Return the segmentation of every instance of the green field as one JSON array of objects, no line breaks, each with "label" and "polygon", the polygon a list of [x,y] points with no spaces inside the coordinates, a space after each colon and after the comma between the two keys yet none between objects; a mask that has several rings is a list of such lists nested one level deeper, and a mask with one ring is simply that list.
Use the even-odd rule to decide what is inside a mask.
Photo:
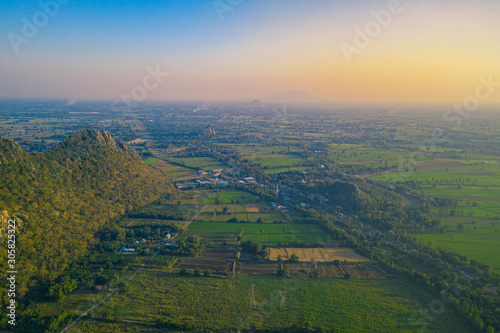
[{"label": "green field", "polygon": [[151,165],[159,161],[160,161],[160,159],[154,158],[150,158],[144,161],[145,166],[146,165]]},{"label": "green field", "polygon": [[[332,329],[337,332],[473,332],[472,328],[448,306],[437,320],[421,322],[422,316],[418,314],[419,309],[427,308],[434,297],[427,292],[402,279],[388,280],[285,279],[274,277],[252,276],[240,276],[235,279],[181,277],[163,270],[147,270],[142,272],[132,281],[128,292],[116,294],[99,310],[77,323],[69,332],[162,332],[153,325],[157,319],[168,319],[181,327],[188,327],[198,332],[206,329],[210,331],[226,331],[245,328],[266,328],[283,329],[297,325]],[[255,295],[255,303],[251,303],[252,287]],[[280,291],[287,291],[283,303]]]},{"label": "green field", "polygon": [[185,180],[194,178],[195,170],[178,165],[174,164],[170,164],[161,160],[151,165],[156,168],[175,180]]},{"label": "green field", "polygon": [[[414,191],[432,197],[446,198],[457,202],[457,207],[437,209],[433,211],[432,217],[442,221],[441,226],[448,225],[449,229],[444,233],[436,230],[428,230],[418,234],[418,238],[427,242],[432,246],[461,254],[491,266],[493,272],[500,272],[500,257],[493,249],[500,248],[500,235],[497,231],[500,227],[500,164],[497,156],[473,155],[463,155],[461,159],[438,159],[418,165],[414,173],[410,172],[404,180],[409,181],[418,181],[420,186]],[[385,174],[370,178],[374,180],[386,180]],[[463,225],[465,230],[458,230],[458,225]]]},{"label": "green field", "polygon": [[167,155],[159,155],[158,157],[168,162],[173,163],[190,168],[198,169],[208,171],[214,169],[224,169],[228,167],[221,162],[211,157],[198,157],[180,158],[174,157]]},{"label": "green field", "polygon": [[313,243],[319,241],[323,242],[327,240],[327,235],[320,227],[315,225],[295,224],[272,224],[250,223],[235,223],[201,222],[194,222],[189,225],[189,232],[199,234],[199,235],[213,240],[232,241],[240,234],[243,241],[248,240],[256,241],[266,245],[275,245],[279,242],[283,243],[301,241],[299,242]]},{"label": "green field", "polygon": [[294,171],[306,171],[310,169],[310,167],[292,167],[288,168],[284,168],[270,169],[265,170],[265,173],[268,174],[274,174],[287,172]]},{"label": "green field", "polygon": [[244,156],[241,158],[250,160],[259,165],[265,169],[270,169],[286,167],[290,166],[290,167],[306,165],[309,163],[300,156],[295,154],[278,154],[264,155],[254,155]]},{"label": "green field", "polygon": [[232,203],[239,203],[243,204],[248,203],[254,203],[259,201],[259,198],[254,195],[247,192],[237,191],[222,191],[217,193],[213,193],[210,198],[202,199],[201,198],[200,203],[205,204],[214,204],[217,197],[219,198],[219,202],[227,204]]},{"label": "green field", "polygon": [[[464,159],[436,159],[430,162],[421,163],[417,165],[415,171],[407,173],[403,176],[404,181],[418,181],[430,184],[436,183],[438,185],[461,185],[500,186],[500,163],[496,160],[492,160],[496,157],[491,157],[492,161],[472,161]],[[384,175],[379,175],[370,178],[374,180],[384,181],[388,178]],[[394,176],[398,176],[396,171]]]}]

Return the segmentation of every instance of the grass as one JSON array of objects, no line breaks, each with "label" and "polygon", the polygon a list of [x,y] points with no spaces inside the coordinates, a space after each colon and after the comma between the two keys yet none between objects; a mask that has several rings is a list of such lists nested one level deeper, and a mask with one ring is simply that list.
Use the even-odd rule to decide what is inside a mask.
[{"label": "grass", "polygon": [[144,164],[149,166],[150,165],[151,165],[161,160],[157,158],[148,158],[148,159],[144,161]]},{"label": "grass", "polygon": [[215,204],[215,200],[218,194],[220,202],[225,204],[234,203],[239,203],[243,204],[248,203],[254,203],[259,201],[259,198],[254,195],[247,192],[237,191],[221,191],[223,192],[213,193],[211,197],[199,200],[201,204]]},{"label": "grass", "polygon": [[160,160],[153,164],[153,168],[154,167],[158,169],[172,178],[176,180],[181,180],[190,179],[194,178],[195,174],[195,170],[181,166],[165,162],[165,161]]},{"label": "grass", "polygon": [[[196,331],[208,330],[215,331],[227,331],[242,328],[265,328],[282,329],[307,323],[312,326],[332,329],[336,332],[473,332],[472,328],[455,312],[448,306],[436,321],[425,322],[425,327],[420,323],[411,321],[417,314],[420,308],[426,308],[435,296],[403,279],[387,280],[285,279],[276,277],[244,276],[233,279],[183,277],[171,274],[163,270],[147,270],[140,273],[130,284],[130,292],[123,294],[115,294],[104,308],[108,311],[97,312],[95,317],[88,317],[77,323],[74,332],[161,332],[154,328],[154,321],[160,318],[171,320],[181,326],[189,325]],[[287,291],[282,309],[281,291]],[[255,306],[251,305],[252,288],[255,296]],[[118,313],[119,321],[114,317]]]},{"label": "grass", "polygon": [[179,158],[165,155],[161,155],[157,156],[166,161],[190,168],[205,170],[206,171],[214,169],[224,169],[228,167],[221,162],[211,157],[201,157]]},{"label": "grass", "polygon": [[319,226],[300,224],[278,224],[244,223],[205,222],[194,222],[190,224],[188,233],[196,234],[213,242],[234,241],[241,232],[243,241],[250,240],[256,241],[266,245],[277,245],[278,242],[282,243],[295,242],[313,243],[319,241],[326,241],[328,236]]},{"label": "grass", "polygon": [[222,223],[214,222],[192,222],[188,229],[195,231],[211,231],[231,233],[239,233],[241,228],[244,233],[263,233],[260,231],[264,230],[264,233],[283,234],[296,234],[319,233],[324,232],[319,226],[302,224],[271,224],[249,223],[228,223],[220,222]]},{"label": "grass", "polygon": [[[491,266],[493,272],[500,273],[500,258],[494,249],[500,248],[500,235],[497,231],[500,227],[500,221],[493,222],[483,219],[478,219],[467,217],[449,217],[442,219],[442,225],[449,225],[449,230],[444,234],[440,232],[432,230],[428,230],[423,233],[418,234],[418,238],[429,243],[432,247],[439,247],[443,249],[465,255],[470,258]],[[464,224],[464,230],[460,231],[456,228],[460,224]],[[477,222],[472,225],[472,221]]]},{"label": "grass", "polygon": [[289,168],[268,169],[264,172],[267,174],[274,174],[287,172],[294,171],[306,171],[310,169],[310,167],[291,167]]},{"label": "grass", "polygon": [[253,161],[254,163],[259,165],[264,168],[277,168],[297,166],[301,166],[304,164],[308,164],[308,162],[298,155],[294,154],[272,154],[270,155],[259,155],[243,156],[242,159],[248,159]]},{"label": "grass", "polygon": [[[446,234],[433,230],[428,230],[418,235],[419,239],[426,241],[432,246],[455,252],[491,266],[494,272],[500,273],[500,258],[493,249],[500,248],[500,236],[497,231],[500,215],[500,164],[497,156],[462,154],[458,158],[450,159],[439,158],[416,166],[416,170],[405,177],[404,181],[418,181],[422,185],[415,191],[429,196],[450,199],[457,202],[457,208],[435,209],[431,217],[441,220],[442,224],[450,227]],[[372,180],[386,180],[386,175],[372,176]],[[464,224],[464,231],[456,229],[459,224]]]},{"label": "grass", "polygon": [[[442,184],[486,186],[500,186],[500,164],[495,161],[488,163],[471,163],[464,159],[435,159],[435,160],[417,165],[415,172],[406,173],[403,181],[418,181]],[[381,175],[370,178],[373,180],[385,181],[387,176]]]}]

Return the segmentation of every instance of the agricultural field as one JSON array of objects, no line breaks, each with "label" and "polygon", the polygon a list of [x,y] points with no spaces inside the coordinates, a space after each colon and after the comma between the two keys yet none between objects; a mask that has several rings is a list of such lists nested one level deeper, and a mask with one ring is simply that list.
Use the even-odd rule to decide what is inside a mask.
[{"label": "agricultural field", "polygon": [[255,155],[243,156],[242,159],[250,160],[254,163],[260,165],[264,170],[271,169],[290,167],[307,166],[309,163],[299,155],[295,154],[277,154],[265,155],[259,154],[261,155]]},{"label": "agricultural field", "polygon": [[155,163],[160,161],[160,159],[154,158],[150,158],[146,160],[145,159],[144,164],[149,166],[154,164]]},{"label": "agricultural field", "polygon": [[[490,266],[492,271],[500,274],[500,259],[496,250],[491,249],[500,249],[500,235],[497,233],[500,228],[500,221],[495,221],[491,222],[481,218],[474,218],[455,217],[451,218],[445,218],[441,219],[443,225],[449,226],[445,233],[433,230],[425,230],[424,232],[416,234],[416,236],[430,246],[437,247],[464,255],[481,262]],[[459,230],[459,225],[465,226],[463,230]]]},{"label": "agricultural field", "polygon": [[275,261],[280,260],[287,261],[291,259],[292,255],[298,256],[300,262],[310,262],[314,260],[314,262],[332,262],[335,260],[353,262],[358,262],[369,261],[366,257],[361,256],[351,249],[347,248],[268,248],[268,252],[270,260]]},{"label": "agricultural field", "polygon": [[302,171],[306,171],[310,170],[310,167],[290,167],[286,168],[279,168],[269,169],[265,170],[265,173],[268,174],[275,174],[293,171],[298,171],[296,172]]},{"label": "agricultural field", "polygon": [[236,263],[236,271],[243,274],[252,275],[276,275],[278,270],[278,269],[282,268],[280,264],[267,262],[254,262],[256,261],[246,262],[242,261]]},{"label": "agricultural field", "polygon": [[200,200],[200,203],[205,204],[216,204],[216,199],[221,203],[226,203],[224,204],[235,203],[242,204],[255,203],[260,201],[260,199],[251,193],[239,191],[223,191],[217,192],[211,194],[209,198],[204,199]]},{"label": "agricultural field", "polygon": [[[404,181],[418,181],[427,184],[465,186],[487,186],[500,187],[500,161],[495,157],[490,157],[490,160],[468,160],[465,156],[461,159],[444,159],[442,158],[423,163],[417,163],[413,172],[404,173]],[[372,180],[387,181],[384,175],[371,177]]]},{"label": "agricultural field", "polygon": [[314,225],[290,224],[273,224],[251,223],[205,222],[196,221],[190,224],[188,229],[189,233],[197,234],[203,237],[208,237],[212,239],[219,237],[234,239],[239,236],[243,241],[252,240],[267,245],[275,245],[279,243],[298,242],[298,241],[306,243],[323,242],[327,240],[327,237],[320,227]]},{"label": "agricultural field", "polygon": [[[338,332],[473,332],[472,328],[450,308],[446,307],[437,320],[424,323],[410,319],[419,318],[419,309],[426,307],[436,297],[428,292],[403,279],[385,280],[303,279],[243,275],[233,278],[179,276],[162,269],[147,269],[142,271],[130,282],[127,292],[116,294],[99,310],[77,323],[69,332],[94,333],[115,331],[124,332],[161,332],[161,328],[156,328],[155,323],[158,319],[169,320],[180,327],[188,327],[195,331],[209,330],[218,331],[252,327],[256,329],[272,327],[276,329],[289,328],[295,324],[309,323],[313,327],[333,329]],[[285,300],[280,296],[279,291],[287,291]]]},{"label": "agricultural field", "polygon": [[243,158],[253,159],[259,156],[271,156],[275,154],[281,154],[298,153],[301,149],[296,148],[292,145],[286,144],[280,146],[274,145],[269,145],[259,144],[218,144],[217,145],[238,153],[239,155],[244,156]]},{"label": "agricultural field", "polygon": [[178,165],[169,163],[159,159],[152,159],[157,161],[152,164],[151,165],[155,168],[161,171],[170,177],[174,180],[187,180],[192,179],[197,177],[195,174],[196,170]]},{"label": "agricultural field", "polygon": [[328,148],[328,155],[329,159],[341,165],[354,165],[376,167],[391,167],[399,164],[401,159],[408,155],[408,152],[401,150],[383,150],[365,145],[347,144],[331,144]]},{"label": "agricultural field", "polygon": [[179,229],[187,223],[183,221],[155,219],[127,218],[123,218],[120,222],[120,226],[127,228],[136,228],[148,226],[152,228],[163,227],[174,227]]},{"label": "agricultural field", "polygon": [[[456,207],[435,209],[430,217],[441,221],[441,227],[448,226],[445,232],[437,230],[426,230],[415,233],[417,237],[431,246],[440,248],[461,254],[491,266],[491,271],[500,273],[500,258],[491,248],[500,248],[500,235],[497,231],[500,227],[500,162],[498,157],[481,155],[462,154],[460,158],[450,159],[437,159],[417,165],[414,172],[408,173],[404,181],[415,181],[420,184],[414,191],[431,197],[449,199],[457,203]],[[371,178],[375,180],[383,180],[391,175],[380,175]]]},{"label": "agricultural field", "polygon": [[172,163],[188,168],[207,171],[215,169],[225,169],[228,167],[221,162],[211,157],[191,157],[181,158],[175,157],[168,155],[158,155],[157,157],[170,163]]},{"label": "agricultural field", "polygon": [[210,197],[206,198],[200,199],[200,203],[208,205],[201,214],[197,217],[196,221],[213,222],[225,222],[237,220],[238,222],[253,223],[259,222],[267,224],[277,222],[287,221],[287,217],[280,212],[271,208],[269,204],[262,201],[257,197],[247,192],[237,191],[222,191],[220,192],[212,193]]}]

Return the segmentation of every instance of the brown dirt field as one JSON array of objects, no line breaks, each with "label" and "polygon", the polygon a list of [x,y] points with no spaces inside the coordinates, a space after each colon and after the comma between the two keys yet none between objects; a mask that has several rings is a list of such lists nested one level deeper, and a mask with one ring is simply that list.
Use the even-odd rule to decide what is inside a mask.
[{"label": "brown dirt field", "polygon": [[217,248],[204,248],[197,257],[198,258],[203,259],[207,259],[211,258],[216,259],[233,259],[235,256],[235,252],[233,249]]},{"label": "brown dirt field", "polygon": [[358,262],[369,261],[367,258],[360,255],[348,248],[269,248],[269,256],[270,260],[277,261],[279,255],[283,261],[289,260],[292,254],[298,255],[300,262],[310,262],[312,258],[316,262],[331,262],[335,260],[341,261],[346,260],[349,262]]},{"label": "brown dirt field", "polygon": [[202,270],[208,269],[215,270],[219,270],[230,271],[232,267],[232,261],[218,260],[194,259],[181,258],[174,266],[176,268],[180,268],[193,269],[198,268]]},{"label": "brown dirt field", "polygon": [[337,266],[320,266],[318,267],[319,273],[319,277],[322,278],[343,278],[344,276],[343,274]]},{"label": "brown dirt field", "polygon": [[260,211],[260,210],[256,204],[244,204],[244,206],[246,210],[246,212],[251,213],[259,213]]},{"label": "brown dirt field", "polygon": [[344,272],[349,273],[353,279],[365,279],[366,277],[357,265],[341,265],[342,270],[344,270]]},{"label": "brown dirt field", "polygon": [[237,271],[238,271],[244,274],[253,274],[272,275],[276,274],[278,269],[279,269],[279,265],[275,263],[256,263],[238,262],[237,265]]},{"label": "brown dirt field", "polygon": [[315,266],[311,263],[304,263],[300,264],[285,264],[283,268],[287,271],[289,276],[295,277],[299,277],[304,278],[309,277],[309,273],[313,271],[314,267]]}]

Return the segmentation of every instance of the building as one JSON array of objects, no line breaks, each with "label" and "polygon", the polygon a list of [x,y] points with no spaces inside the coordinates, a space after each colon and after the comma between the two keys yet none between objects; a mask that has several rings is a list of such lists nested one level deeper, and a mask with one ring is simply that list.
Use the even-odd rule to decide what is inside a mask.
[{"label": "building", "polygon": [[256,181],[254,177],[248,177],[244,178],[244,181],[249,184],[253,184],[257,182]]},{"label": "building", "polygon": [[119,249],[119,252],[122,253],[134,253],[135,251],[135,249],[133,248],[127,248],[123,247]]}]

